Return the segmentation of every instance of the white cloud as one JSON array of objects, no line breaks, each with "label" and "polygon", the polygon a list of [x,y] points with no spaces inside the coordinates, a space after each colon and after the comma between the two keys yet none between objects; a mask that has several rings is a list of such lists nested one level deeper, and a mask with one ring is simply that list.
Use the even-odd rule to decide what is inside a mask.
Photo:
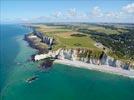
[{"label": "white cloud", "polygon": [[92,9],[91,14],[91,16],[96,17],[102,17],[103,15],[102,10],[97,6],[96,6]]},{"label": "white cloud", "polygon": [[88,15],[86,13],[82,12],[81,11],[78,15],[79,18],[83,19],[87,19],[88,17]]},{"label": "white cloud", "polygon": [[122,10],[127,13],[134,14],[134,3],[130,3],[132,4],[129,4],[123,7]]},{"label": "white cloud", "polygon": [[52,19],[52,17],[50,16],[44,15],[46,16],[42,16],[30,18],[26,21],[28,22],[44,22],[48,21]]},{"label": "white cloud", "polygon": [[62,16],[62,13],[59,11],[55,12],[52,14],[53,17],[58,18]]},{"label": "white cloud", "polygon": [[69,17],[73,17],[77,16],[77,13],[75,8],[72,8],[68,10],[67,15]]},{"label": "white cloud", "polygon": [[120,18],[120,13],[112,12],[107,12],[106,14],[105,12],[105,17],[112,18]]},{"label": "white cloud", "polygon": [[19,20],[23,22],[53,22],[58,21],[56,22],[64,21],[62,22],[66,21],[70,22],[72,21],[76,22],[79,21],[80,22],[84,21],[101,22],[101,21],[106,22],[128,22],[126,21],[134,22],[134,17],[133,19],[134,11],[134,3],[130,3],[132,4],[129,4],[120,8],[120,9],[117,10],[119,11],[107,11],[103,10],[99,7],[98,6],[94,6],[90,12],[80,11],[79,12],[76,8],[72,8],[61,12],[62,11],[57,11],[47,15],[37,17],[33,18],[27,18],[29,19],[23,18],[21,18],[15,20]]}]

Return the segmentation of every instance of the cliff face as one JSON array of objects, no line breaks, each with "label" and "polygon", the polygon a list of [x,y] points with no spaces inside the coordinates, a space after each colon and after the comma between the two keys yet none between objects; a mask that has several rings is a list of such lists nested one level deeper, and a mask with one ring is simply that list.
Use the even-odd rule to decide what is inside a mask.
[{"label": "cliff face", "polygon": [[47,36],[43,36],[42,39],[42,41],[48,45],[52,46],[51,45],[53,44],[53,40],[55,39],[52,38]]},{"label": "cliff face", "polygon": [[42,41],[43,42],[47,44],[47,45],[51,47],[53,43],[54,39],[51,37],[46,36],[48,35],[42,35],[44,34],[40,32],[36,32],[35,30],[34,34],[39,37]]},{"label": "cliff face", "polygon": [[117,60],[109,56],[105,53],[103,51],[98,53],[97,55],[96,52],[91,51],[93,50],[83,49],[61,49],[58,55],[58,59],[67,59],[75,61],[81,61],[87,63],[98,65],[108,65],[114,67],[120,67],[124,69],[128,69],[127,70],[132,67],[130,64]]}]

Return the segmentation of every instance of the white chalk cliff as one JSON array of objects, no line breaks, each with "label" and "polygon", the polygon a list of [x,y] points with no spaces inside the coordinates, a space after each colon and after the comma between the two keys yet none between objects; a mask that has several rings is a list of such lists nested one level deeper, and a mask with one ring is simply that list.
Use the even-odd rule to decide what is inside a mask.
[{"label": "white chalk cliff", "polygon": [[99,55],[99,57],[92,56],[94,55],[92,54],[87,50],[83,49],[61,49],[58,55],[58,59],[66,59],[74,61],[81,61],[87,63],[98,65],[108,65],[114,67],[122,67],[124,69],[128,69],[132,67],[133,66],[128,63],[126,63],[122,61],[115,59],[109,56],[103,52],[101,53],[103,54]]}]

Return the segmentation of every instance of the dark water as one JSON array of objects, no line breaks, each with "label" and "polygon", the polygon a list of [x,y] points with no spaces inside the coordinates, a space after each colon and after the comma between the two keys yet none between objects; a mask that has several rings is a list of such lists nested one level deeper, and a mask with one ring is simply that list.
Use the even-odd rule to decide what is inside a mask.
[{"label": "dark water", "polygon": [[[32,54],[36,51],[27,46],[27,43],[22,40],[23,36],[19,36],[24,34],[27,30],[18,26],[5,26],[7,30],[10,29],[10,34],[9,31],[1,33],[3,38],[1,44],[3,49],[1,49],[2,51],[1,60],[0,64],[3,66],[0,66],[2,70],[1,71],[2,79],[1,84],[2,88],[1,97],[2,100],[133,100],[134,98],[134,79],[131,79],[124,77],[116,75],[108,74],[96,71],[92,71],[84,69],[81,69],[65,65],[58,64],[54,64],[52,68],[49,71],[45,72],[40,72],[38,68],[38,63],[28,62],[27,60],[30,56]],[[39,78],[39,79],[31,83],[32,84],[28,84],[24,81],[28,78],[33,76],[38,74]],[[21,64],[16,64],[15,62],[19,62]],[[7,42],[7,38],[8,36],[8,41],[10,41],[11,42]],[[8,45],[3,45],[3,44],[7,44]],[[12,29],[12,34],[11,32]]]}]

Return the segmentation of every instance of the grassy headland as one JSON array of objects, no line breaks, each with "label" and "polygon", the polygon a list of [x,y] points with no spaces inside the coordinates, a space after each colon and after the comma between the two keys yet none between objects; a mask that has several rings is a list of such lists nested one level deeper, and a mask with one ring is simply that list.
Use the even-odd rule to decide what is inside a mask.
[{"label": "grassy headland", "polygon": [[55,27],[51,26],[45,26],[41,25],[41,26],[37,28],[37,31],[39,31],[43,33],[45,33],[43,34],[51,37],[54,37],[55,41],[54,43],[53,50],[55,50],[59,48],[87,48],[99,51],[101,50],[99,49],[94,45],[95,41],[92,39],[86,34],[84,34],[80,32],[75,31],[71,29],[66,29],[62,27],[57,26],[59,27],[53,26]]},{"label": "grassy headland", "polygon": [[103,48],[96,47],[95,45],[96,41],[97,43],[101,43],[105,48],[107,52],[106,53],[116,59],[119,59],[128,62],[128,61],[133,62],[134,60],[134,47],[133,43],[134,43],[133,39],[134,39],[133,35],[134,31],[133,28],[130,27],[133,25],[127,25],[127,28],[125,25],[111,24],[113,25],[105,24],[97,24],[79,23],[55,24],[51,23],[53,24],[41,24],[35,25],[36,29],[36,30],[41,32],[49,37],[53,37],[55,41],[54,40],[53,50],[57,50],[59,48],[84,48],[89,49],[95,52],[95,53],[99,52],[104,51]]}]

